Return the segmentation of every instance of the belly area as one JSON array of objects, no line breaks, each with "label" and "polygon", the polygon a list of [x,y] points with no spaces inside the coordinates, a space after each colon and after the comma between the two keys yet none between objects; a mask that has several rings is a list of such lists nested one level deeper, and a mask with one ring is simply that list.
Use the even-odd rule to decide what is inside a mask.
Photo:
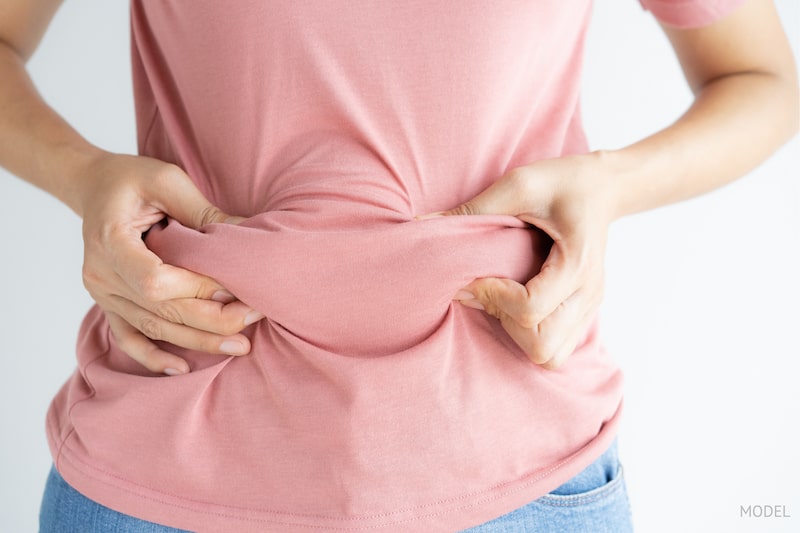
[{"label": "belly area", "polygon": [[445,317],[457,291],[478,277],[505,277],[524,282],[540,270],[550,242],[546,235],[510,216],[458,216],[427,219],[366,221],[361,228],[338,231],[335,227],[310,228],[306,221],[299,222],[300,214],[283,211],[271,211],[251,217],[239,225],[213,224],[196,231],[172,221],[147,233],[146,245],[167,262],[214,278],[244,302],[263,313],[269,321],[294,336],[323,350],[343,355],[372,356],[394,354],[412,347],[434,333]]}]

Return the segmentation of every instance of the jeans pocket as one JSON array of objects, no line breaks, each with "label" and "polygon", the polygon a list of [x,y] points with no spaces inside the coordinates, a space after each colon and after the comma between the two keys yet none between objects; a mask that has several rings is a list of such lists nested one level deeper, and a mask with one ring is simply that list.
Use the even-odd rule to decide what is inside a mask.
[{"label": "jeans pocket", "polygon": [[555,491],[539,498],[513,512],[461,533],[633,533],[633,528],[630,510],[621,466],[617,464],[610,479],[601,479],[596,476],[583,476],[583,472]]},{"label": "jeans pocket", "polygon": [[573,507],[599,503],[622,496],[627,503],[627,495],[625,490],[624,477],[622,466],[618,464],[612,475],[598,481],[598,475],[588,476],[586,470],[554,491],[543,496],[537,500],[540,504],[560,507]]},{"label": "jeans pocket", "polygon": [[630,507],[624,480],[623,470],[618,458],[616,441],[609,449],[581,472],[551,492],[505,515],[466,531],[472,533],[630,533],[633,529]]}]

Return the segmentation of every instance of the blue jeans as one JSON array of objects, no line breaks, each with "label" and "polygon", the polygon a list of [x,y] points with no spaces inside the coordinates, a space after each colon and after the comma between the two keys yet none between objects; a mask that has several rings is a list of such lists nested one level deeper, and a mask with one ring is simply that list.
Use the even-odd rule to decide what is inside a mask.
[{"label": "blue jeans", "polygon": [[[512,512],[479,526],[468,529],[465,533],[632,533],[629,504],[615,443],[599,458],[582,472],[552,492]],[[40,533],[186,533],[185,531],[145,521],[117,512],[88,499],[67,484],[54,467],[48,477],[40,513]]]},{"label": "blue jeans", "polygon": [[39,517],[39,533],[187,533],[185,531],[149,522],[112,510],[89,499],[67,484],[53,466],[47,479]]},{"label": "blue jeans", "polygon": [[630,507],[615,441],[607,451],[584,470],[553,491],[514,511],[479,526],[468,529],[462,533],[627,533],[633,532]]}]

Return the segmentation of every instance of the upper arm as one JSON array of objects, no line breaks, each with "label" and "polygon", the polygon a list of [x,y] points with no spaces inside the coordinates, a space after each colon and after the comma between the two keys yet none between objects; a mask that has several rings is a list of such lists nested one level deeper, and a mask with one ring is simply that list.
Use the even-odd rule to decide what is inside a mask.
[{"label": "upper arm", "polygon": [[796,87],[797,83],[796,67],[789,43],[772,0],[748,0],[729,15],[707,26],[697,28],[681,29],[661,24],[677,55],[687,80],[693,91],[697,92],[713,80],[732,75],[746,73],[760,73],[779,77]]},{"label": "upper arm", "polygon": [[27,61],[34,52],[54,15],[61,3],[61,0],[3,0],[0,4],[0,43],[5,44],[17,53],[22,59]]}]

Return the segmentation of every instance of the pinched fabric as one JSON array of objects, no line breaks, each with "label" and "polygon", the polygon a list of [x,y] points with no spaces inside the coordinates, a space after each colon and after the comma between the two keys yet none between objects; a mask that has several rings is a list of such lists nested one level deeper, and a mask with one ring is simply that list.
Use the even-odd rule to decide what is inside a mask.
[{"label": "pinched fabric", "polygon": [[99,308],[91,309],[79,334],[78,369],[55,398],[48,416],[48,436],[58,470],[72,486],[99,503],[140,518],[193,531],[454,531],[490,520],[549,492],[590,464],[611,445],[618,424],[622,393],[622,374],[600,344],[595,321],[568,362],[556,372],[532,364],[492,317],[451,301],[458,290],[477,277],[498,276],[525,282],[540,269],[551,242],[542,232],[508,216],[415,217],[455,207],[483,190],[511,168],[543,159],[587,151],[579,113],[581,51],[591,8],[589,0],[329,1],[292,0],[219,2],[211,0],[133,1],[131,5],[134,80],[140,153],[181,165],[210,200],[228,213],[249,217],[239,225],[210,225],[196,232],[170,220],[148,232],[145,243],[166,262],[211,276],[267,318],[244,330],[253,343],[250,356],[224,357],[164,346],[187,359],[193,372],[173,377],[152,375],[120,351]]}]

